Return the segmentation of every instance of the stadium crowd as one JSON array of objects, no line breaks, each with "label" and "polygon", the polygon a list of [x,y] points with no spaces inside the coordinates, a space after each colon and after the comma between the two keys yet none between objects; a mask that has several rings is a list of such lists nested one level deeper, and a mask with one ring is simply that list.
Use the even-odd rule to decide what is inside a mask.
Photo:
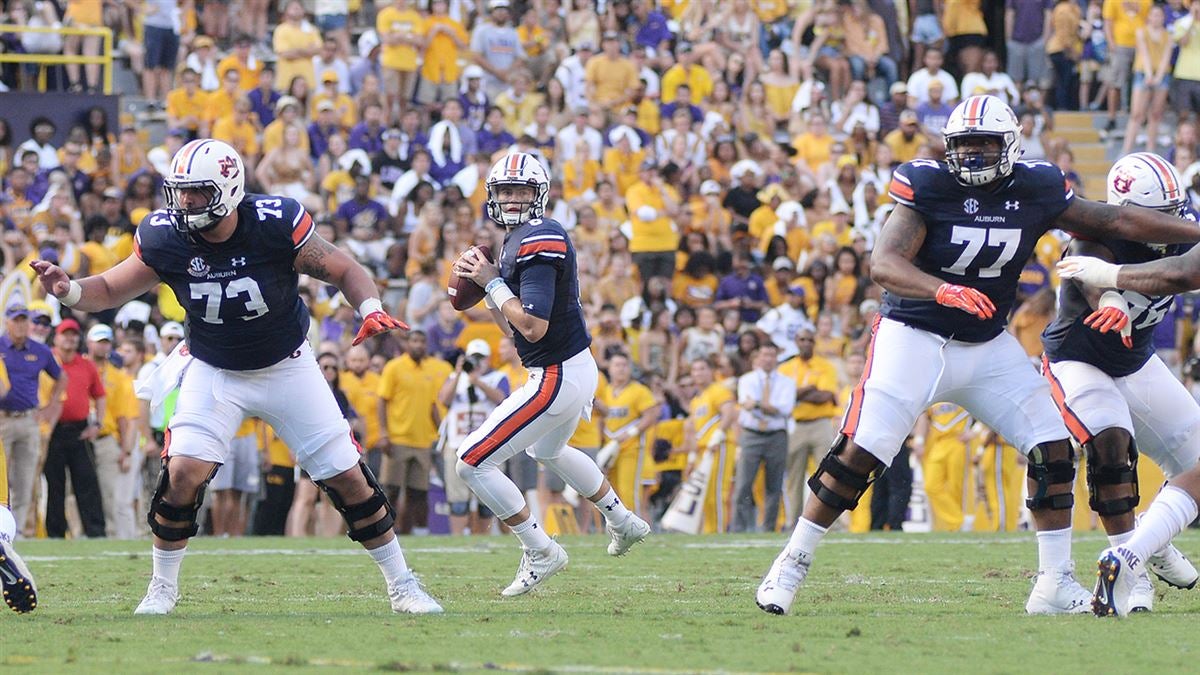
[{"label": "stadium crowd", "polygon": [[[135,226],[162,203],[159,187],[169,159],[188,139],[213,136],[243,154],[253,191],[295,197],[313,214],[323,237],[348,251],[379,279],[387,308],[414,329],[353,348],[355,309],[320,283],[301,287],[313,317],[310,340],[362,447],[397,507],[400,532],[427,532],[432,516],[450,516],[449,530],[490,531],[489,515],[443,484],[442,463],[469,429],[526,376],[513,347],[482,308],[456,313],[445,294],[452,261],[471,244],[499,249],[501,232],[482,215],[483,178],[495,157],[514,148],[539,156],[553,179],[547,214],[570,230],[578,254],[581,296],[603,377],[592,420],[582,422],[570,444],[599,457],[624,501],[657,522],[686,477],[711,460],[703,532],[770,530],[795,520],[811,465],[829,444],[866,363],[882,290],[869,280],[870,249],[892,207],[887,188],[898,163],[943,156],[941,127],[960,98],[986,92],[1008,100],[1022,121],[1024,157],[1057,163],[1079,194],[1103,195],[1102,186],[1082,186],[1068,143],[1054,134],[1054,110],[1107,109],[1109,130],[1126,110],[1125,148],[1161,149],[1200,201],[1194,110],[1200,109],[1200,2],[1008,0],[1004,22],[985,17],[980,0],[569,0],[295,1],[281,3],[154,0],[149,3],[15,1],[6,7],[10,24],[110,26],[152,106],[147,117],[114,120],[95,107],[54,148],[55,124],[44,117],[19,130],[0,119],[4,274],[30,275],[29,260],[52,259],[76,276],[105,270],[133,252]],[[139,380],[184,338],[183,309],[166,286],[114,312],[75,317],[51,298],[7,307],[1,347],[13,389],[0,403],[0,422],[14,510],[26,534],[137,537],[158,466],[170,404],[153,413]],[[953,405],[933,407],[905,446],[921,462],[935,529],[1015,529],[1023,481],[1018,452]],[[208,531],[217,534],[335,534],[343,527],[267,425],[247,419],[212,488]],[[1047,234],[1027,264],[1011,327],[1033,360],[1041,356],[1040,334],[1054,314],[1055,267],[1067,235]],[[900,528],[907,515],[913,476],[903,455],[851,518],[851,529]],[[1167,363],[1190,376],[1195,303],[1185,297],[1158,332]],[[509,474],[547,510],[574,498],[526,456],[510,461]],[[96,53],[90,39],[12,33],[1,38],[8,51]],[[47,79],[72,92],[96,89],[99,68],[67,66]],[[53,345],[53,358],[31,371],[12,368],[29,341]],[[11,88],[33,88],[37,69],[9,66],[3,80]],[[1179,112],[1171,139],[1158,138],[1169,95]],[[165,140],[153,146],[141,120],[166,119]],[[553,518],[558,529],[595,527],[580,512],[579,522]],[[60,367],[71,374],[66,389],[53,385]],[[71,491],[81,517],[63,508]],[[32,508],[44,488],[46,513]]]}]

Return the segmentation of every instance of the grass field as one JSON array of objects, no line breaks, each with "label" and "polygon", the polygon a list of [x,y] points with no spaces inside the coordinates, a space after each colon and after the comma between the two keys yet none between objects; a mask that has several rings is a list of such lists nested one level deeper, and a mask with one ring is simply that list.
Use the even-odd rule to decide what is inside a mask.
[{"label": "grass field", "polygon": [[[1023,611],[1036,556],[1033,535],[907,535],[833,536],[821,547],[814,569],[788,618],[765,615],[753,604],[753,590],[783,541],[779,536],[654,537],[623,559],[608,558],[600,537],[563,537],[572,560],[568,569],[529,596],[505,600],[498,593],[516,571],[517,544],[510,536],[481,539],[411,538],[403,542],[409,560],[447,611],[439,617],[391,615],[376,566],[347,540],[246,539],[193,541],[183,568],[181,603],[170,617],[133,617],[132,610],[144,592],[150,569],[148,542],[22,542],[21,549],[39,581],[41,603],[34,614],[0,616],[0,671],[39,673],[70,671],[121,673],[373,671],[677,672],[794,671],[853,673],[1026,672],[1195,672],[1200,655],[1195,636],[1200,625],[1200,593],[1161,588],[1155,613],[1125,620],[1072,617],[1026,617]],[[1104,540],[1097,534],[1076,536],[1075,556],[1090,587],[1092,563]],[[1183,535],[1180,548],[1198,558],[1200,532]]]}]

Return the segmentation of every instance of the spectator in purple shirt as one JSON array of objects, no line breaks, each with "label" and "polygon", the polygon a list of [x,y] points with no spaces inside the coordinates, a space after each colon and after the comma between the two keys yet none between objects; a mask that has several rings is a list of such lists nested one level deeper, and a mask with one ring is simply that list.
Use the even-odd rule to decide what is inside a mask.
[{"label": "spectator in purple shirt", "polygon": [[907,85],[903,82],[894,82],[889,89],[890,99],[884,103],[879,109],[880,126],[879,137],[883,138],[891,131],[899,127],[899,118],[901,113],[907,109]]},{"label": "spectator in purple shirt", "polygon": [[307,132],[309,137],[310,153],[314,160],[318,159],[327,151],[329,138],[339,132],[339,128],[336,111],[333,102],[329,100],[322,100],[317,106],[317,118],[308,127]]},{"label": "spectator in purple shirt", "polygon": [[278,101],[282,96],[280,92],[274,89],[275,71],[271,66],[266,66],[260,71],[258,86],[247,94],[253,112],[257,115],[262,127],[268,126],[275,118],[275,108]]},{"label": "spectator in purple shirt", "polygon": [[381,224],[386,223],[389,214],[385,206],[370,198],[370,177],[361,175],[355,177],[355,187],[353,197],[340,205],[335,214],[335,226],[339,232],[347,231],[357,226],[370,226],[378,231],[382,230]]},{"label": "spectator in purple shirt", "polygon": [[354,126],[351,130],[349,140],[349,148],[354,149],[363,149],[369,154],[381,152],[383,148],[384,114],[383,107],[377,102],[371,102],[364,107],[363,114],[363,121]]},{"label": "spectator in purple shirt", "polygon": [[479,152],[491,155],[502,149],[507,148],[516,142],[515,137],[505,129],[503,113],[498,107],[493,106],[488,111],[485,125],[477,132],[476,136]]},{"label": "spectator in purple shirt", "polygon": [[928,91],[929,101],[918,105],[916,111],[918,121],[924,130],[935,137],[940,136],[953,108],[942,100],[943,88],[942,82],[934,80],[929,83]]},{"label": "spectator in purple shirt", "polygon": [[1006,0],[1006,15],[1007,73],[1018,83],[1028,80],[1034,80],[1040,83],[1045,74],[1046,54],[1044,28],[1049,25],[1049,18],[1056,0]]},{"label": "spectator in purple shirt", "polygon": [[671,40],[673,36],[668,26],[666,17],[661,13],[653,10],[653,4],[648,0],[633,0],[630,7],[632,16],[637,29],[635,41],[638,46],[656,48],[662,43]]},{"label": "spectator in purple shirt", "polygon": [[733,272],[720,280],[716,293],[714,307],[720,311],[731,309],[739,309],[743,323],[755,323],[769,303],[762,277],[752,271],[750,257],[739,252],[733,259]]}]

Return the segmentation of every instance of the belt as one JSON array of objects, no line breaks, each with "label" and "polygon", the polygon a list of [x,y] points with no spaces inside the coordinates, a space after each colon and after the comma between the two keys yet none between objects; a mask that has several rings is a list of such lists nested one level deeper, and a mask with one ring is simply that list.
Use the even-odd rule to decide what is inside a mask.
[{"label": "belt", "polygon": [[767,435],[786,432],[786,428],[774,429],[762,430],[750,428],[743,428],[743,431],[748,431],[756,434],[763,435]]},{"label": "belt", "polygon": [[27,416],[33,413],[33,409],[26,409],[24,410],[0,410],[0,416],[14,418]]}]

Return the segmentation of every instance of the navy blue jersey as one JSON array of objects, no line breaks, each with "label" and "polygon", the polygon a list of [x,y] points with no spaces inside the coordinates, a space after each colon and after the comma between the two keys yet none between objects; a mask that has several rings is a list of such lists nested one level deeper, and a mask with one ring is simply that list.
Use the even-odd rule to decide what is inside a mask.
[{"label": "navy blue jersey", "polygon": [[[1085,325],[1084,321],[1094,310],[1077,283],[1065,279],[1059,290],[1057,317],[1042,334],[1043,347],[1049,362],[1076,361],[1090,364],[1112,377],[1124,377],[1136,372],[1155,354],[1154,329],[1167,317],[1175,296],[1148,296],[1129,290],[1119,291],[1130,309],[1132,348],[1126,348],[1117,332],[1101,333]],[[1112,252],[1115,262],[1119,264],[1137,264],[1184,253],[1195,244],[1151,245],[1125,240],[1101,239],[1096,241]],[[1196,221],[1198,216],[1189,209],[1184,217]]]},{"label": "navy blue jersey", "polygon": [[574,247],[561,224],[552,220],[534,219],[506,233],[499,263],[501,276],[521,301],[525,312],[550,322],[545,337],[535,343],[527,341],[519,331],[513,331],[515,345],[525,367],[544,367],[564,362],[590,346],[591,339],[586,327],[580,302],[576,254]]},{"label": "navy blue jersey", "polygon": [[1044,161],[1020,161],[1000,187],[992,190],[960,185],[943,162],[916,160],[902,165],[895,170],[888,192],[895,201],[917,211],[925,223],[926,235],[913,263],[924,272],[950,283],[971,287],[987,294],[997,309],[992,319],[984,320],[961,310],[940,305],[935,300],[904,298],[885,291],[882,315],[913,327],[958,340],[975,343],[990,340],[1002,332],[1014,302],[1020,273],[1033,253],[1037,242],[1075,197],[1059,168]]},{"label": "navy blue jersey", "polygon": [[237,207],[238,225],[231,238],[216,245],[174,229],[165,211],[152,212],[140,223],[135,236],[135,253],[168,284],[187,313],[187,343],[193,356],[220,369],[251,370],[271,366],[292,354],[305,339],[311,316],[298,294],[298,273],[293,269],[297,252],[314,233],[314,222],[299,203],[289,198],[247,194]]}]

